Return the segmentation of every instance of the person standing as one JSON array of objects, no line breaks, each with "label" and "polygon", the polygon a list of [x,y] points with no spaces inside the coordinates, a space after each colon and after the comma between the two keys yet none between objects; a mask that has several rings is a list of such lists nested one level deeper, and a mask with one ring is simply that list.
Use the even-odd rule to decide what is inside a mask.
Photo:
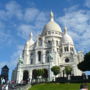
[{"label": "person standing", "polygon": [[88,90],[88,85],[84,84],[81,84],[80,86],[80,90]]},{"label": "person standing", "polygon": [[5,88],[5,90],[8,90],[8,83]]}]

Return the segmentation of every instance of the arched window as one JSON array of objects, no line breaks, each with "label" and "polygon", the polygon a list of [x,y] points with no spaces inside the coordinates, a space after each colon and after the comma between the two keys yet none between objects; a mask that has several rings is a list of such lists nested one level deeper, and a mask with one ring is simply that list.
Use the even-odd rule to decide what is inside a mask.
[{"label": "arched window", "polygon": [[38,51],[38,61],[41,62],[41,51]]},{"label": "arched window", "polygon": [[33,53],[30,53],[30,56],[33,56]]},{"label": "arched window", "polygon": [[50,40],[48,40],[48,45],[51,45],[52,44]]},{"label": "arched window", "polygon": [[58,46],[58,41],[56,41],[56,46]]},{"label": "arched window", "polygon": [[48,34],[51,34],[50,30],[49,32],[48,30]]},{"label": "arched window", "polygon": [[62,52],[62,47],[60,50],[61,54]]},{"label": "arched window", "polygon": [[31,64],[33,64],[33,59],[31,59]]},{"label": "arched window", "polygon": [[49,51],[46,51],[46,62],[49,62]]},{"label": "arched window", "polygon": [[65,52],[69,51],[68,50],[68,47],[64,47]]},{"label": "arched window", "polygon": [[74,51],[72,46],[70,49],[70,51]]},{"label": "arched window", "polygon": [[39,40],[38,45],[41,46],[42,46],[42,39],[40,37]]}]

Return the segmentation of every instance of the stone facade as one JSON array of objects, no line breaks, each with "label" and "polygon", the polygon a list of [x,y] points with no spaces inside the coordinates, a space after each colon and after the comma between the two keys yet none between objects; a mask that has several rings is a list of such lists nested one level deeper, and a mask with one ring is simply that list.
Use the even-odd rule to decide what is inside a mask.
[{"label": "stone facade", "polygon": [[[43,30],[41,34],[40,34],[35,42],[34,42],[32,38],[33,38],[33,36],[31,32],[30,34],[30,38],[26,43],[26,44],[22,53],[22,57],[20,57],[20,59],[23,63],[21,65],[20,61],[17,65],[17,66],[13,72],[12,76],[12,80],[14,80],[18,83],[20,83],[23,79],[23,74],[25,70],[27,70],[29,75],[30,81],[32,78],[32,72],[35,68],[36,69],[44,68],[48,70],[48,77],[49,81],[53,81],[52,80],[54,76],[52,72],[51,71],[51,67],[54,66],[60,66],[61,70],[60,69],[61,75],[62,77],[63,75],[63,71],[66,65],[67,67],[68,65],[72,67],[72,74],[76,76],[78,75],[82,75],[82,72],[77,68],[77,64],[82,61],[84,56],[82,52],[77,52],[74,45],[72,38],[68,35],[67,29],[65,26],[64,31],[63,33],[61,29],[61,28],[54,20],[54,16],[52,11],[50,14],[50,21],[45,25]],[[49,59],[49,56],[53,58],[51,59]]]}]

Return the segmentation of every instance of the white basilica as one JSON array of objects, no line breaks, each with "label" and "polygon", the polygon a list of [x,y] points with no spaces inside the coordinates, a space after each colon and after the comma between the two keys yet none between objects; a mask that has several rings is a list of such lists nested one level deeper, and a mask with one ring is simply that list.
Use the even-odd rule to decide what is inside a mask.
[{"label": "white basilica", "polygon": [[[51,70],[51,67],[56,66],[60,66],[60,70],[61,76],[63,75],[63,71],[66,65],[67,67],[68,65],[72,67],[72,74],[76,76],[81,75],[82,75],[82,72],[78,69],[77,64],[82,61],[84,56],[82,52],[81,51],[77,52],[75,48],[74,43],[71,37],[68,34],[67,29],[65,26],[63,33],[61,27],[56,23],[54,19],[54,15],[52,11],[50,14],[50,20],[44,27],[41,34],[38,37],[34,43],[33,38],[32,32],[31,34],[30,32],[30,37],[28,41],[26,43],[22,53],[22,57],[20,57],[20,60],[24,63],[19,63],[18,61],[17,67],[13,71],[12,76],[12,80],[17,81],[15,82],[20,83],[23,79],[25,70],[26,71],[27,71],[29,78],[32,79],[32,71],[35,69],[39,69],[44,68],[48,70],[48,78],[51,82],[54,76]],[[49,56],[53,58],[49,59]]]}]

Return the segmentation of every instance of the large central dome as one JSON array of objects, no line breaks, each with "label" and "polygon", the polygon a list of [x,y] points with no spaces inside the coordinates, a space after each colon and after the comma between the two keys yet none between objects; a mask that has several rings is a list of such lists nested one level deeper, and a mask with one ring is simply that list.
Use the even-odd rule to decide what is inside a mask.
[{"label": "large central dome", "polygon": [[43,33],[47,32],[48,31],[53,31],[62,32],[60,27],[59,24],[57,24],[54,20],[54,15],[52,11],[50,14],[50,20],[44,27]]}]

